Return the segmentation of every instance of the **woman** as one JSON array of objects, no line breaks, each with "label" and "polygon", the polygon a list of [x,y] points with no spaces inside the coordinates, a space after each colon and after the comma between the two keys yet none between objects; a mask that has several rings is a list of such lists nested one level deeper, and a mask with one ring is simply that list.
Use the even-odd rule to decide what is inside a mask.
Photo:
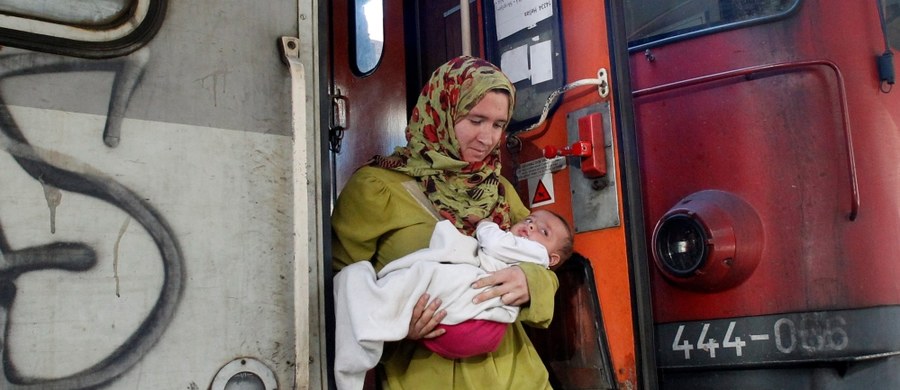
[{"label": "woman", "polygon": [[[406,128],[407,146],[399,147],[391,156],[376,156],[370,163],[353,174],[337,201],[332,217],[334,266],[336,270],[357,261],[371,261],[378,271],[389,262],[427,246],[438,219],[449,219],[461,232],[472,235],[478,221],[487,217],[505,229],[529,214],[511,183],[502,177],[498,145],[514,107],[514,87],[500,70],[486,61],[470,57],[457,57],[438,68],[422,91]],[[433,353],[415,340],[440,337],[445,330],[435,327],[446,314],[437,310],[442,302],[422,296],[413,312],[407,340],[385,346],[379,373],[387,389],[535,389],[550,388],[546,370],[527,337],[522,323],[540,327],[548,326],[553,314],[553,298],[558,282],[554,273],[534,264],[524,264],[496,272],[474,284],[472,288],[493,287],[476,297],[477,303],[498,296],[505,304],[521,306],[518,320],[510,326],[496,350],[490,353],[469,358],[450,360]]]}]

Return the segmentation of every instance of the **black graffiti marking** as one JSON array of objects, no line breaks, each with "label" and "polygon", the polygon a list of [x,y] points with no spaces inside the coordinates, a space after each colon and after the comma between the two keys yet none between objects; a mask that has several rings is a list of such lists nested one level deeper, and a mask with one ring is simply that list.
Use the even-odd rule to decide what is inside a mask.
[{"label": "black graffiti marking", "polygon": [[112,91],[108,106],[107,118],[103,134],[103,141],[107,146],[114,147],[118,145],[121,139],[121,125],[128,103],[135,88],[143,75],[150,57],[148,48],[143,48],[125,57],[102,61],[91,61],[82,59],[52,55],[44,53],[23,53],[0,56],[0,79],[16,76],[79,71],[114,72]]},{"label": "black graffiti marking", "polygon": [[[183,292],[184,282],[183,256],[174,235],[162,216],[147,202],[119,182],[77,164],[52,165],[43,158],[41,150],[29,144],[11,114],[0,93],[0,145],[34,179],[62,190],[83,194],[108,202],[124,211],[141,224],[152,237],[161,255],[164,269],[163,286],[156,304],[138,328],[112,353],[91,367],[69,376],[58,378],[25,378],[13,366],[6,343],[10,333],[9,315],[12,310],[16,290],[14,281],[21,273],[33,270],[55,268],[81,272],[96,265],[96,257],[92,248],[82,243],[54,243],[43,246],[14,250],[7,241],[0,223],[0,322],[4,327],[4,336],[0,347],[3,351],[3,375],[0,379],[0,388],[9,390],[64,389],[81,389],[96,388],[110,383],[135,365],[156,344],[172,319]],[[37,53],[0,57],[0,80],[17,75],[73,71],[115,71],[116,75],[104,137],[105,144],[113,146],[118,143],[119,126],[129,99],[149,56],[145,48],[125,58],[106,61],[90,61]]]}]

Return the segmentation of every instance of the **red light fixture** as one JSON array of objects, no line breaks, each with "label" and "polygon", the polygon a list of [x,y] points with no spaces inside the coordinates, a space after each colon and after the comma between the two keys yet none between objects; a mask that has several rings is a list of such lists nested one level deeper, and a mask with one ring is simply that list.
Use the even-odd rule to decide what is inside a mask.
[{"label": "red light fixture", "polygon": [[685,289],[710,292],[720,291],[736,286],[748,278],[759,264],[763,246],[763,230],[761,221],[754,209],[745,201],[732,193],[716,190],[705,190],[690,195],[679,202],[660,219],[653,232],[652,245],[653,257],[658,269],[672,283]]}]

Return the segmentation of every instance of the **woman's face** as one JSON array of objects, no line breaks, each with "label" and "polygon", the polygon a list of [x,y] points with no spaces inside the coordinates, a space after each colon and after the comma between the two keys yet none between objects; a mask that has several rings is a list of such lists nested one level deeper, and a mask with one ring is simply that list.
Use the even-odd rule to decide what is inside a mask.
[{"label": "woman's face", "polygon": [[503,92],[489,91],[465,116],[457,120],[454,126],[455,132],[460,149],[461,156],[464,161],[470,163],[476,163],[484,160],[499,143],[502,133],[508,120],[509,96]]}]

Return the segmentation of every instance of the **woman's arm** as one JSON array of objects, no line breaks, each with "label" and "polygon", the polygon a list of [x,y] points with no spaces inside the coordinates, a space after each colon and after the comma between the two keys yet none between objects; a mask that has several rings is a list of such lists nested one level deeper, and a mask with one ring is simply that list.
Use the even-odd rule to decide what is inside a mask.
[{"label": "woman's arm", "polygon": [[556,274],[536,264],[522,263],[522,264],[497,271],[473,283],[473,288],[494,287],[478,295],[473,302],[479,303],[498,296],[504,304],[522,307],[518,319],[524,322],[537,327],[546,328],[552,319],[554,306],[554,296],[559,283]]},{"label": "woman's arm", "polygon": [[543,267],[537,264],[527,263],[523,263],[519,266],[523,271],[528,281],[528,286],[529,294],[531,299],[530,304],[523,306],[519,314],[518,320],[535,327],[544,328],[548,327],[553,317],[555,302],[555,294],[559,285],[558,277],[554,272]]},{"label": "woman's arm", "polygon": [[332,246],[333,268],[338,270],[347,265],[360,261],[371,261],[377,271],[390,262],[413,252],[427,247],[437,220],[412,197],[402,183],[413,180],[409,176],[380,168],[364,167],[354,173],[342,191],[335,205],[331,220],[332,228]]},{"label": "woman's arm", "polygon": [[387,216],[377,213],[373,213],[369,210],[384,209],[390,198],[386,185],[374,177],[358,170],[349,180],[336,201],[331,218],[332,236],[332,265],[335,270],[339,270],[350,264],[360,261],[374,259],[378,238],[386,232],[384,228]]},{"label": "woman's arm", "polygon": [[[333,269],[338,270],[357,261],[370,260],[378,270],[388,262],[427,246],[436,220],[409,195],[402,183],[411,180],[408,176],[378,168],[360,168],[350,179],[339,196],[332,214],[332,239]],[[446,312],[438,309],[442,303],[439,299],[429,302],[430,298],[427,294],[420,297],[415,307],[410,323],[408,339],[434,338],[445,332],[434,328],[446,316]]]}]

